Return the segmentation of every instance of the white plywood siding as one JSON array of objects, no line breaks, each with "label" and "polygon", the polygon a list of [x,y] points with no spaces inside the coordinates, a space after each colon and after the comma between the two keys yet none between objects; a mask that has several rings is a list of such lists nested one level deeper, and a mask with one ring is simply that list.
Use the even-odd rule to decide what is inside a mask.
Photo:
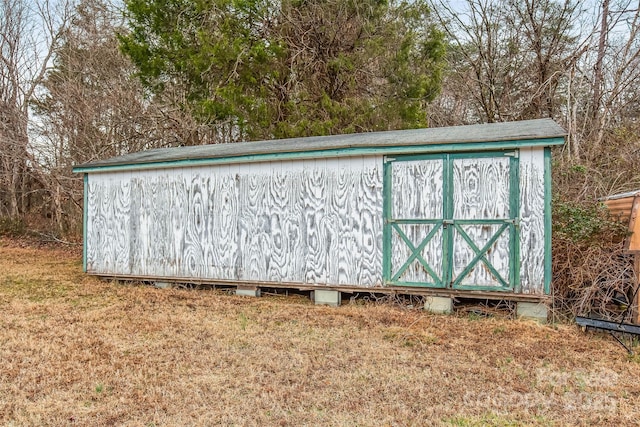
[{"label": "white plywood siding", "polygon": [[[130,217],[132,200],[131,195],[130,174],[124,173],[115,176],[100,176],[99,185],[89,185],[87,191],[87,231],[86,254],[88,265],[100,265],[101,271],[108,272],[130,271],[130,232],[123,233],[123,229],[129,230],[131,226]],[[88,182],[95,180],[93,175]]]},{"label": "white plywood siding", "polygon": [[[473,157],[451,158],[451,181],[448,195],[443,189],[443,159],[433,158],[392,162],[391,216],[394,220],[415,220],[415,223],[402,224],[391,227],[391,242],[390,259],[391,281],[398,284],[408,283],[424,285],[438,283],[443,277],[447,279],[440,285],[446,287],[482,288],[486,289],[512,287],[515,292],[544,295],[545,229],[544,148],[524,148],[519,153],[518,188],[511,188],[511,158],[507,156]],[[420,256],[433,271],[429,271],[415,258],[401,275],[397,275],[417,247],[435,226],[437,231],[420,252]],[[474,262],[477,252],[467,240],[472,241],[477,248],[482,248],[495,236],[495,240],[483,255],[486,261]],[[453,224],[445,232],[437,226],[422,220],[435,220],[446,217]],[[511,194],[518,195],[518,211],[511,212]],[[451,252],[445,260],[442,244],[447,244],[447,235],[451,242]],[[508,221],[517,220],[519,232],[511,234],[511,226],[505,227]],[[449,200],[453,209],[449,215],[444,215],[443,200]],[[513,280],[511,269],[516,263],[519,268],[519,276]],[[442,269],[448,260],[451,270],[448,274]],[[512,261],[514,247],[518,247],[518,257]],[[395,227],[400,228],[406,237],[400,236]],[[412,248],[404,239],[411,241]],[[514,246],[511,241],[517,239]]]},{"label": "white plywood siding", "polygon": [[[509,219],[513,216],[510,210],[510,193],[514,190],[510,188],[510,157],[491,157],[487,158],[453,159],[453,220]],[[509,275],[510,245],[509,232],[505,229],[485,254],[487,260],[504,280],[508,280]],[[455,228],[453,234],[453,264],[452,279],[456,280],[477,254]],[[501,284],[484,263],[479,262],[462,279],[460,284],[464,286],[498,286]],[[501,229],[501,224],[472,224],[460,226],[465,233],[480,249]]]},{"label": "white plywood siding", "polygon": [[[391,214],[393,219],[412,219],[425,220],[438,219],[443,217],[443,193],[444,171],[442,158],[397,162],[393,163],[392,182],[392,210]],[[402,224],[398,226],[416,249],[435,227],[438,228],[420,253],[423,258],[437,277],[432,277],[417,259],[413,260],[406,270],[398,277],[399,282],[414,283],[426,283],[441,282],[443,277],[442,262],[442,226],[434,224]],[[392,277],[412,255],[412,250],[395,230],[391,232],[391,249],[390,260]]]},{"label": "white plywood siding", "polygon": [[[86,251],[87,271],[98,274],[272,282],[287,282],[338,285],[382,286],[382,186],[382,158],[377,156],[329,159],[294,160],[125,172],[96,173],[89,175],[87,193],[87,232]],[[545,229],[544,148],[522,148],[519,153],[519,289],[526,294],[544,294]],[[455,161],[452,194],[455,219],[495,219],[508,217],[508,158],[484,160],[468,158]],[[443,179],[442,159],[394,162],[393,187],[392,208],[393,218],[441,218],[443,213]],[[442,278],[442,228],[438,230],[420,253],[437,278]],[[503,278],[508,276],[508,239],[506,231],[496,241],[486,257]],[[454,231],[451,276],[456,277],[474,254]],[[392,274],[409,258],[411,249],[392,233],[390,256]],[[397,280],[414,283],[434,283],[433,277],[415,260]],[[401,231],[417,246],[431,230],[434,224],[400,224]],[[479,263],[462,281],[462,285],[492,285],[491,274]],[[498,230],[496,225],[463,225],[464,230],[475,242],[485,241]]]},{"label": "white plywood siding", "polygon": [[187,277],[208,279],[378,286],[382,284],[382,160],[378,157],[356,157],[334,160],[301,160],[157,170],[92,174],[88,181],[87,229],[87,270],[91,273],[133,275],[147,277]]},{"label": "white plywood siding", "polygon": [[544,224],[545,196],[544,173],[544,148],[521,148],[520,153],[520,283],[522,293],[531,294],[544,294],[545,231]]}]

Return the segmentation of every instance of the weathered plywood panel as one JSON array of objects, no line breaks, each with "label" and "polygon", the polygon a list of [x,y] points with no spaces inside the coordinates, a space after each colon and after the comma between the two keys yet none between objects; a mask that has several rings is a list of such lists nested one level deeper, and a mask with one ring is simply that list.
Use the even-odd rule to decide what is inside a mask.
[{"label": "weathered plywood panel", "polygon": [[[391,205],[393,219],[410,220],[439,220],[443,218],[444,212],[444,161],[442,157],[392,162]],[[434,228],[438,228],[420,253],[423,259],[432,271],[432,275],[416,257],[404,271],[399,272],[412,255],[413,251],[405,241],[397,230],[392,228],[391,235],[391,249],[390,254],[391,278],[397,278],[396,282],[419,284],[441,284],[443,277],[442,269],[443,265],[442,251],[443,235],[441,224],[399,224],[399,228],[414,248],[418,247]]]},{"label": "weathered plywood panel", "polygon": [[453,159],[453,219],[507,219],[511,216],[509,211],[510,183],[510,159],[506,157],[490,157],[486,158],[475,158]]},{"label": "weathered plywood panel", "polygon": [[382,170],[382,162],[375,161],[370,157],[363,157],[362,170],[358,185],[358,195],[356,199],[356,208],[354,212],[354,228],[358,261],[357,277],[359,283],[369,283],[382,285],[382,259],[383,255],[382,240],[383,217],[382,212],[382,181],[383,177]]},{"label": "weathered plywood panel", "polygon": [[238,255],[238,196],[236,184],[239,170],[238,165],[232,165],[225,167],[220,167],[213,169],[207,191],[207,209],[205,213],[205,221],[206,227],[203,251],[204,251],[205,277],[238,277],[236,259]]},{"label": "weathered plywood panel", "polygon": [[[442,256],[443,230],[441,224],[402,224],[398,226],[416,249],[436,226],[436,229],[420,253],[422,258],[437,277],[433,277],[425,267],[416,259],[412,262],[404,272],[399,276],[398,281],[408,283],[426,283],[441,284],[443,279],[443,260]],[[394,228],[392,236],[391,259],[391,273],[392,277],[396,275],[412,255],[412,251]]]},{"label": "weathered plywood panel", "polygon": [[[453,160],[453,220],[494,220],[511,218],[510,205],[510,194],[514,190],[510,188],[510,157],[487,157],[485,158],[466,158]],[[453,242],[452,279],[458,282],[460,286],[495,286],[500,287],[509,284],[509,262],[511,255],[509,231],[504,230],[483,256],[496,271],[497,277],[482,260],[476,262],[471,270],[460,278],[467,266],[471,264],[476,256],[476,252],[466,240],[464,234],[473,242],[478,249],[482,249],[494,236],[503,224],[470,224],[459,226],[464,235],[456,228],[453,232]]]},{"label": "weathered plywood panel", "polygon": [[[510,242],[508,229],[505,229],[487,251],[484,256],[487,261],[496,271],[502,280],[508,284],[510,268],[509,263]],[[453,233],[453,269],[452,276],[453,280],[457,280],[464,270],[472,261],[476,257],[476,253],[462,236],[456,228]],[[504,285],[481,259],[473,267],[459,282],[461,286],[479,286],[486,287],[495,286],[499,287]],[[479,249],[483,248],[488,241],[500,230],[502,224],[474,224],[460,226],[462,230]]]},{"label": "weathered plywood panel", "polygon": [[87,215],[87,271],[99,273],[237,280],[373,286],[382,285],[382,159],[378,157],[348,159],[289,161],[142,171],[133,175],[123,172],[91,175],[89,181]]},{"label": "weathered plywood panel", "polygon": [[521,292],[529,294],[544,294],[544,260],[545,255],[544,244],[545,237],[544,220],[545,199],[544,178],[544,148],[523,148],[520,152],[520,223],[519,231],[520,241],[520,280]]},{"label": "weathered plywood panel", "polygon": [[396,219],[434,219],[443,218],[443,187],[444,179],[443,175],[444,165],[442,158],[436,159],[426,159],[414,161],[393,162],[392,185],[393,190],[392,217]]},{"label": "weathered plywood panel", "polygon": [[358,265],[359,256],[358,251],[361,244],[358,240],[354,230],[358,222],[354,216],[357,206],[360,177],[352,172],[364,167],[362,158],[343,158],[335,160],[333,168],[339,171],[336,179],[332,182],[331,203],[336,222],[334,226],[335,235],[332,241],[331,250],[334,255],[329,258],[329,278],[331,282],[341,284],[348,284],[350,279],[357,276],[360,269]]},{"label": "weathered plywood panel", "polygon": [[[99,268],[106,272],[113,273],[122,271],[129,272],[129,263],[130,249],[129,244],[130,234],[120,232],[122,227],[130,228],[130,220],[129,216],[131,205],[129,174],[124,173],[120,176],[111,176],[91,177],[88,181],[88,198],[87,215],[88,239],[92,242],[87,247],[87,266],[89,270]],[[111,226],[115,222],[122,224],[121,228],[116,229]]]}]

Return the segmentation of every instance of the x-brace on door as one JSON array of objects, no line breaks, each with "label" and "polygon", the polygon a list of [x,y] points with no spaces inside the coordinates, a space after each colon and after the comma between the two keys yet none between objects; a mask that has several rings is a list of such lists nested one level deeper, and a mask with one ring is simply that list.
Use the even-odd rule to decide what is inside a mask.
[{"label": "x-brace on door", "polygon": [[390,285],[419,286],[476,290],[489,289],[506,291],[516,289],[518,278],[518,245],[519,189],[517,151],[406,156],[385,159],[384,206],[384,264],[385,282]]}]

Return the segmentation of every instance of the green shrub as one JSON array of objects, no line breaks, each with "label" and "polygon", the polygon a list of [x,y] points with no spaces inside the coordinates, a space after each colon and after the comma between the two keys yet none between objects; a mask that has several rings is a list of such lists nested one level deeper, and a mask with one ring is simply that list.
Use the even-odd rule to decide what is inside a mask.
[{"label": "green shrub", "polygon": [[553,229],[555,238],[567,239],[577,244],[581,243],[591,245],[600,245],[615,242],[619,242],[627,236],[628,232],[627,225],[610,218],[607,208],[601,203],[580,203],[555,200],[553,206]]}]

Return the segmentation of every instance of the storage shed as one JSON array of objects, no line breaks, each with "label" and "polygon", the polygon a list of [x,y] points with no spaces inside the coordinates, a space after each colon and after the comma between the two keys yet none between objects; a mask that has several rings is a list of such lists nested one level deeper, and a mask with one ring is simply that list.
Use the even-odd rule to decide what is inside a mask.
[{"label": "storage shed", "polygon": [[640,189],[634,191],[613,195],[600,199],[607,207],[611,216],[616,219],[628,225],[629,235],[625,242],[625,252],[640,255],[640,221],[637,217],[640,210]]},{"label": "storage shed", "polygon": [[[640,190],[637,190],[629,192],[621,193],[605,197],[600,199],[607,207],[611,216],[621,222],[627,224],[629,233],[625,241],[625,252],[634,255],[634,270],[637,276],[635,281],[640,284],[640,219],[637,217],[640,212]],[[640,294],[637,289],[634,293],[632,304],[632,322],[636,324],[640,324]]]},{"label": "storage shed", "polygon": [[548,295],[551,276],[551,211],[550,146],[564,144],[565,130],[549,119],[516,122],[275,140],[149,150],[80,165],[73,170],[84,175],[84,271],[94,275],[145,280],[226,284],[241,286],[358,291],[425,293],[447,297],[459,295],[534,301]]}]

